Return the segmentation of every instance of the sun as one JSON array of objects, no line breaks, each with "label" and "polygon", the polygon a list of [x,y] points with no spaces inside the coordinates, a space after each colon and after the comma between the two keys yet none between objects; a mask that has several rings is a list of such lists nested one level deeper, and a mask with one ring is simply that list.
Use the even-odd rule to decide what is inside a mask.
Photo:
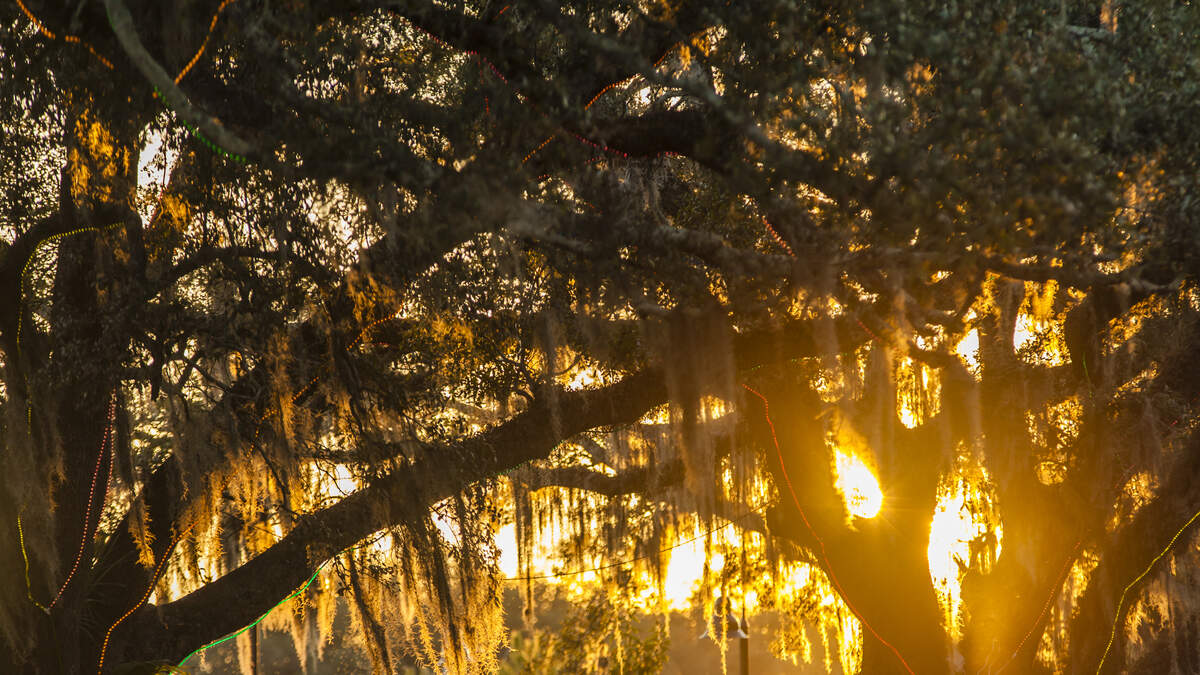
[{"label": "sun", "polygon": [[847,509],[852,516],[867,519],[875,517],[881,510],[883,497],[878,480],[868,466],[858,456],[838,450],[835,454],[835,465],[836,487],[843,497]]}]

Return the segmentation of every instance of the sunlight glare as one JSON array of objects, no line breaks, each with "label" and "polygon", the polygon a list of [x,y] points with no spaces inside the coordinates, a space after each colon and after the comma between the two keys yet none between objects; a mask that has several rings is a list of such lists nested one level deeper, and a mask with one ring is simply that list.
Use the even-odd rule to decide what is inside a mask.
[{"label": "sunlight glare", "polygon": [[955,352],[963,361],[966,365],[968,370],[978,382],[980,375],[980,366],[978,358],[979,349],[980,345],[979,332],[978,328],[972,328],[955,347]]},{"label": "sunlight glare", "polygon": [[970,506],[981,502],[990,503],[982,487],[988,481],[986,471],[980,470],[980,483],[969,483],[955,478],[949,486],[944,484],[938,491],[938,500],[932,520],[927,555],[930,574],[943,614],[943,619],[952,640],[961,640],[963,626],[961,584],[968,568],[975,567],[986,574],[1000,554],[1003,533],[1001,523],[990,520],[997,515],[977,512]]},{"label": "sunlight glare", "polygon": [[344,464],[338,464],[334,466],[333,481],[334,488],[343,496],[348,495],[356,490],[358,486],[356,479],[352,475],[348,466]]},{"label": "sunlight glare", "polygon": [[597,369],[593,368],[580,368],[572,373],[566,385],[567,390],[574,391],[588,389],[603,383],[603,379]]},{"label": "sunlight glare", "polygon": [[697,583],[702,578],[704,563],[704,545],[702,540],[696,540],[671,551],[664,584],[665,601],[671,609],[681,611],[690,608],[690,600]]},{"label": "sunlight glare", "polygon": [[939,377],[932,368],[909,357],[905,357],[899,361],[897,371],[897,412],[900,422],[907,428],[915,428],[935,415],[940,408],[941,387]]},{"label": "sunlight glare", "polygon": [[835,453],[835,469],[836,487],[842,495],[847,509],[852,516],[869,519],[875,517],[881,509],[883,497],[878,481],[868,466],[857,456],[838,450]]},{"label": "sunlight glare", "polygon": [[499,554],[498,564],[501,574],[507,578],[516,578],[519,572],[517,558],[516,526],[512,523],[506,523],[500,527],[495,536],[495,541]]}]

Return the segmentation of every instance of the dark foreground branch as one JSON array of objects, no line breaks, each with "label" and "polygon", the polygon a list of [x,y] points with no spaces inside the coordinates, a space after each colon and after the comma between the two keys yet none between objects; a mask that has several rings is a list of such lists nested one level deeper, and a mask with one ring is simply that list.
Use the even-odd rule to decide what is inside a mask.
[{"label": "dark foreground branch", "polygon": [[[632,423],[668,398],[667,382],[661,371],[653,368],[637,372],[614,384],[593,390],[552,392],[535,400],[530,408],[489,431],[454,445],[429,447],[414,455],[406,468],[377,481],[333,505],[307,517],[274,546],[223,577],[175,601],[140,611],[120,640],[124,660],[179,659],[197,647],[247,625],[304,582],[325,561],[377,531],[393,525],[425,517],[429,507],[479,481],[493,477],[526,462],[546,457],[558,443],[592,428]],[[735,336],[734,353],[739,369],[818,353],[813,334],[814,322],[795,322],[782,330]]]},{"label": "dark foreground branch", "polygon": [[165,657],[178,660],[196,647],[246,625],[304,582],[325,560],[379,530],[409,518],[419,517],[426,508],[474,483],[530,460],[544,457],[562,440],[593,427],[631,422],[667,398],[661,374],[648,369],[603,389],[559,393],[554,407],[545,398],[502,425],[455,446],[429,448],[412,461],[410,469],[385,478],[302,521],[277,544],[220,579],[157,609],[143,611],[126,643],[130,646],[126,658],[145,660]]},{"label": "dark foreground branch", "polygon": [[113,29],[120,43],[133,63],[160,93],[177,113],[190,122],[228,153],[244,158],[253,154],[255,150],[251,145],[215,122],[215,120],[198,110],[188,99],[162,67],[144,47],[134,28],[132,16],[121,0],[105,0],[105,6]]}]

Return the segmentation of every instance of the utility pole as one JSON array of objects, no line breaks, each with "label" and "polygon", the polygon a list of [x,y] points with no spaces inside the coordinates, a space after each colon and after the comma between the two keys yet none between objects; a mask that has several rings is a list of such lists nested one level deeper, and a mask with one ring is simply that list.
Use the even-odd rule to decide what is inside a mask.
[{"label": "utility pole", "polygon": [[748,624],[745,617],[745,612],[743,607],[740,629],[742,634],[739,638],[740,656],[740,675],[749,675],[749,635]]},{"label": "utility pole", "polygon": [[250,646],[250,669],[251,675],[258,675],[258,633],[257,624],[251,627],[249,636]]}]

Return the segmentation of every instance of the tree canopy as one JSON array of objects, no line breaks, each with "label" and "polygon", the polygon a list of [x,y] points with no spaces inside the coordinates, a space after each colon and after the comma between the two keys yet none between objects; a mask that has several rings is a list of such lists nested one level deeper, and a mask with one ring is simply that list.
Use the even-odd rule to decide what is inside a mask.
[{"label": "tree canopy", "polygon": [[[814,622],[836,633],[841,668],[869,673],[1200,672],[1196,638],[1200,447],[1200,204],[1200,7],[1178,0],[882,2],[542,0],[20,1],[0,5],[0,406],[0,571],[0,670],[36,673],[121,672],[135,664],[178,664],[287,601],[299,651],[319,650],[342,592],[377,672],[392,672],[401,657],[453,672],[496,672],[507,638],[500,596],[515,581],[532,605],[535,565],[596,572],[593,624],[608,611],[658,596],[671,548],[698,531],[709,544],[696,604],[705,617],[720,603],[776,608],[784,619],[774,649],[795,657]],[[500,572],[496,534],[508,526],[517,534],[518,576]],[[649,648],[621,667],[638,673],[661,667]],[[562,637],[585,656],[601,647],[577,630]],[[554,562],[538,560],[543,533],[558,533]]]}]

